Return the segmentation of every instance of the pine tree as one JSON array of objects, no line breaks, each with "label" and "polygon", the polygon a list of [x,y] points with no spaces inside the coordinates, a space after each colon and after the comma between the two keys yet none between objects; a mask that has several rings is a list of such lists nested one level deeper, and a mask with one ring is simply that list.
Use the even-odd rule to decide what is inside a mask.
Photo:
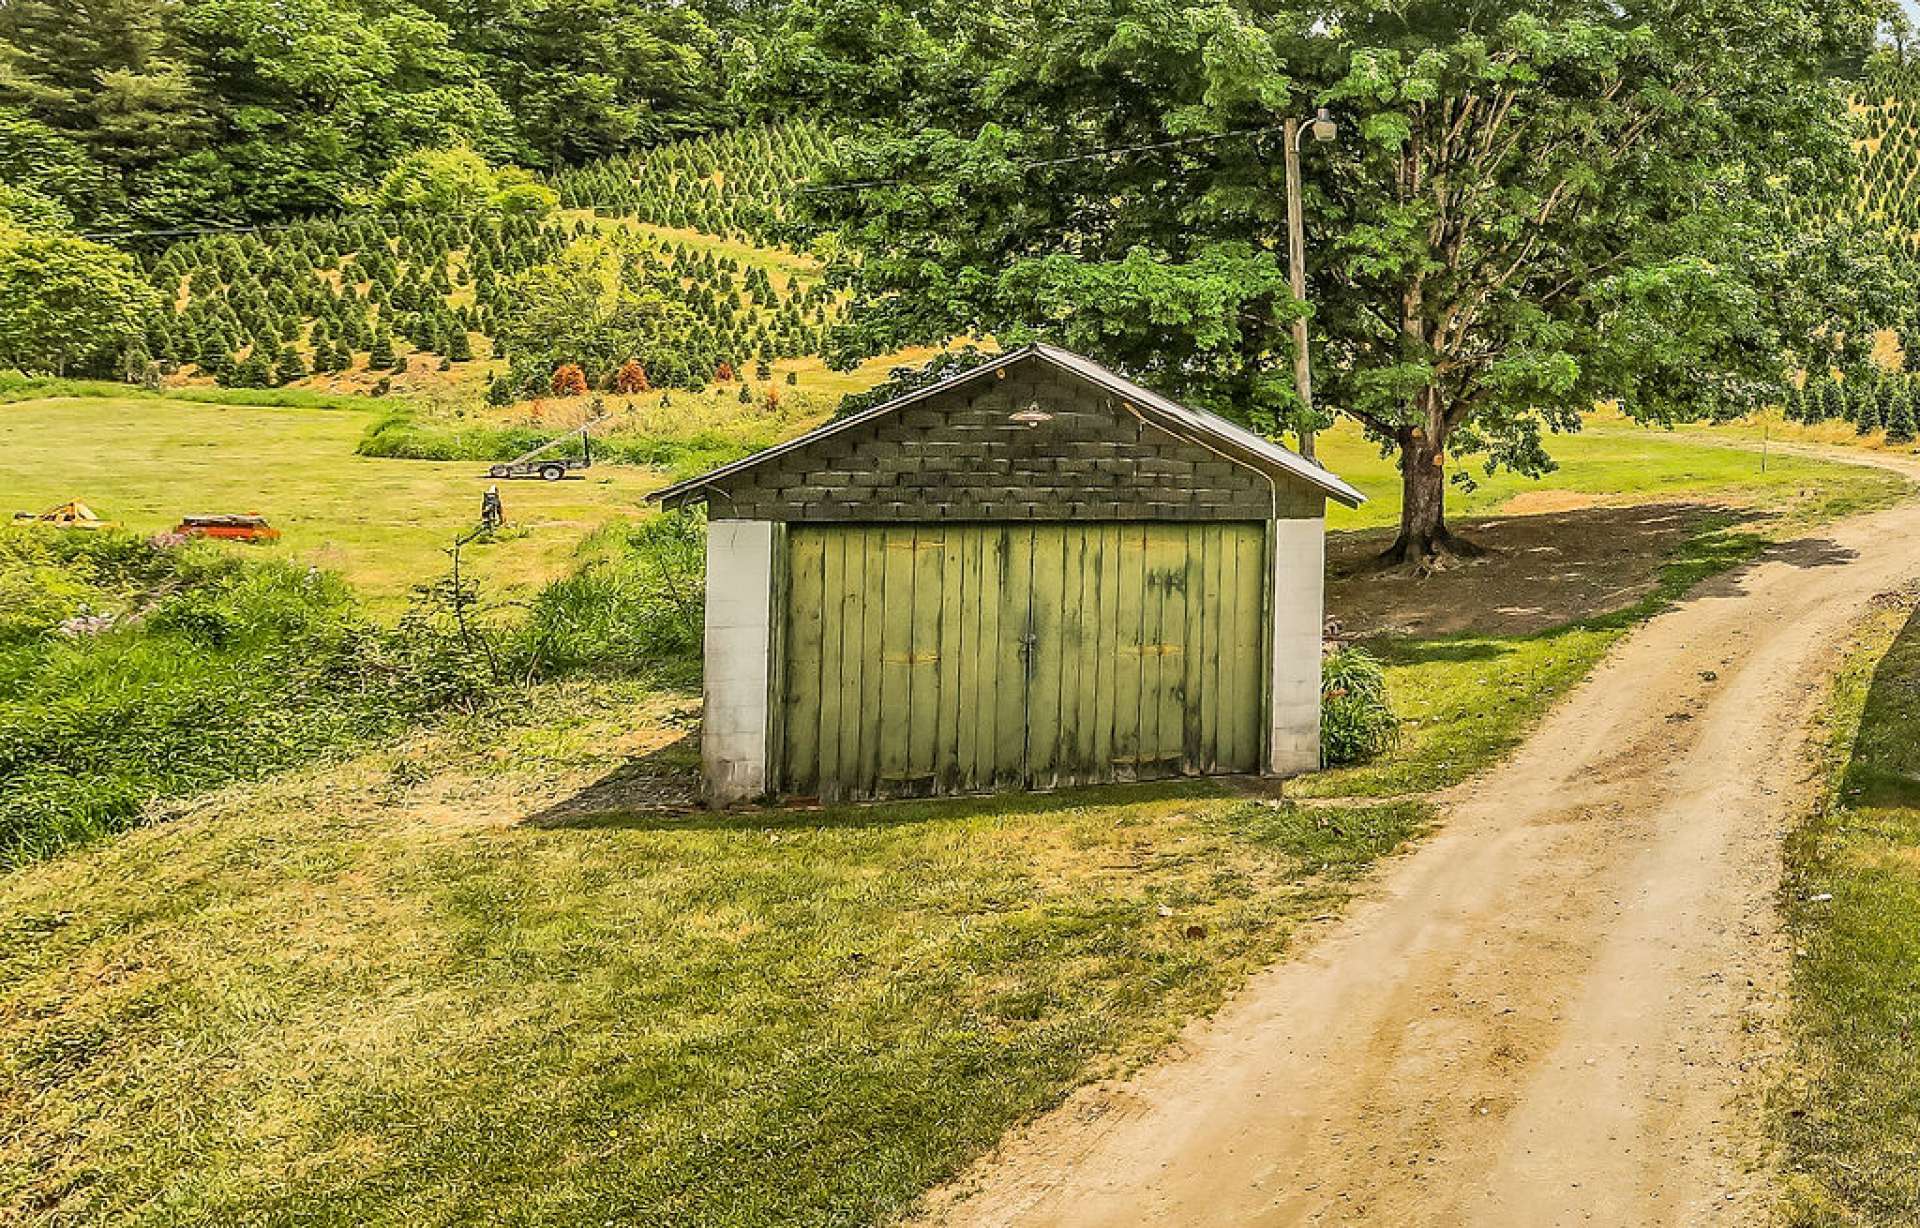
[{"label": "pine tree", "polygon": [[455,362],[464,362],[473,360],[473,351],[470,336],[465,328],[457,328],[452,331],[446,352],[447,358]]},{"label": "pine tree", "polygon": [[1907,444],[1914,441],[1916,428],[1914,398],[1914,390],[1910,382],[1896,391],[1887,423],[1887,442],[1891,444]]},{"label": "pine tree", "polygon": [[395,360],[392,331],[383,323],[375,329],[369,362],[370,368],[390,368]]},{"label": "pine tree", "polygon": [[288,343],[279,353],[274,372],[274,383],[281,385],[291,383],[306,376],[308,372],[307,365],[294,345]]},{"label": "pine tree", "polygon": [[1849,388],[1854,391],[1849,400],[1853,410],[1853,418],[1857,434],[1863,436],[1868,434],[1879,426],[1879,402],[1872,387],[1861,381],[1849,381]]},{"label": "pine tree", "polygon": [[265,388],[272,385],[274,374],[273,366],[266,350],[256,345],[235,370],[233,379],[236,386],[248,388]]}]

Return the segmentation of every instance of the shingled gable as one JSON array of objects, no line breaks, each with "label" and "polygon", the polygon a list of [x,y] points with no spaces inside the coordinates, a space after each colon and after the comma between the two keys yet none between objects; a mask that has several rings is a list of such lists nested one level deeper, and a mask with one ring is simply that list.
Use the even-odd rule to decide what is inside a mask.
[{"label": "shingled gable", "polygon": [[[1081,356],[1049,346],[1032,344],[945,380],[651,495],[666,508],[707,502],[716,517],[786,521],[1021,519],[1258,519],[1318,516],[1325,497],[1356,507],[1365,497],[1339,478],[1286,449],[1216,415],[1177,404]],[[1014,416],[1033,407],[1046,416],[1038,422]]]}]

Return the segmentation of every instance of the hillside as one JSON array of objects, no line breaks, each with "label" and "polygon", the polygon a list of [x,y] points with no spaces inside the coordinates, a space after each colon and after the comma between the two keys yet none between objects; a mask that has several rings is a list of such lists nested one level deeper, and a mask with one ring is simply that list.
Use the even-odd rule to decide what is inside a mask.
[{"label": "hillside", "polygon": [[481,383],[507,374],[505,330],[516,278],[556,258],[570,241],[617,227],[638,240],[623,277],[685,309],[688,322],[671,351],[656,354],[642,381],[649,386],[699,388],[720,373],[818,353],[841,304],[822,284],[817,260],[774,246],[795,233],[787,217],[786,193],[822,155],[827,138],[811,125],[789,123],[666,145],[645,158],[625,157],[562,173],[551,181],[562,210],[541,219],[494,212],[358,213],[184,239],[149,256],[149,278],[173,309],[157,314],[147,329],[147,353],[170,379],[252,387],[299,383],[331,390],[376,391]]}]

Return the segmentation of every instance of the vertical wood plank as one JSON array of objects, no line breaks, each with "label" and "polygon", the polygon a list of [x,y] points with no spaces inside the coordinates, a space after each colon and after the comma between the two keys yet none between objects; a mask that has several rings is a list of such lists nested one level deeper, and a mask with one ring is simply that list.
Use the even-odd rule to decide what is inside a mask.
[{"label": "vertical wood plank", "polygon": [[883,531],[885,564],[885,608],[883,614],[883,655],[878,789],[883,793],[896,792],[911,772],[909,744],[913,693],[912,665],[914,601],[913,528],[890,526]]},{"label": "vertical wood plank", "polygon": [[1106,778],[1102,757],[1097,751],[1099,677],[1102,664],[1099,654],[1103,626],[1100,615],[1100,592],[1103,525],[1071,525],[1079,562],[1079,583],[1076,603],[1079,631],[1075,721],[1070,754],[1072,779],[1080,783],[1091,783]]},{"label": "vertical wood plank", "polygon": [[847,605],[853,594],[845,577],[844,562],[848,533],[838,527],[820,530],[822,550],[821,609],[821,640],[819,670],[819,701],[817,742],[818,782],[816,791],[825,800],[839,800],[844,794],[844,782],[839,771],[842,730],[842,715],[840,704],[844,635]]},{"label": "vertical wood plank", "polygon": [[938,737],[940,660],[944,540],[940,526],[923,524],[912,529],[913,610],[909,652],[910,683],[907,775],[911,792],[927,792],[935,774]]},{"label": "vertical wood plank", "polygon": [[943,543],[940,586],[941,604],[937,693],[939,704],[935,766],[936,789],[949,793],[958,788],[961,777],[960,757],[961,723],[972,719],[961,702],[962,680],[965,656],[971,646],[964,631],[968,602],[974,598],[964,583],[964,547],[970,528],[949,525],[939,528]]},{"label": "vertical wood plank", "polygon": [[1243,752],[1239,744],[1241,726],[1237,714],[1238,675],[1246,665],[1235,658],[1239,641],[1238,615],[1239,605],[1233,596],[1240,581],[1238,571],[1239,557],[1237,536],[1229,531],[1224,533],[1221,542],[1219,615],[1220,627],[1220,693],[1216,702],[1218,714],[1218,762],[1224,769],[1240,761]]},{"label": "vertical wood plank", "polygon": [[1183,569],[1185,605],[1181,693],[1182,699],[1181,750],[1183,774],[1194,775],[1206,770],[1202,750],[1202,711],[1212,702],[1201,677],[1204,654],[1205,604],[1208,599],[1204,571],[1206,524],[1194,523],[1185,526],[1184,539],[1185,560]]},{"label": "vertical wood plank", "polygon": [[989,526],[971,526],[968,531],[967,566],[969,592],[973,594],[971,649],[967,656],[963,685],[963,705],[971,716],[963,724],[962,787],[973,791],[992,784],[997,712],[995,687],[1001,652],[999,621],[1000,589],[995,543],[997,535]]},{"label": "vertical wood plank", "polygon": [[1063,575],[1063,526],[1042,522],[1033,528],[1032,579],[1030,602],[1030,655],[1027,750],[1029,778],[1035,788],[1047,788],[1057,783],[1061,703],[1062,656],[1065,616],[1062,597]]},{"label": "vertical wood plank", "polygon": [[887,601],[887,528],[868,525],[861,530],[866,588],[863,610],[863,666],[861,684],[861,726],[860,765],[856,777],[860,797],[874,797],[879,790],[882,733],[886,726],[884,704],[886,671],[884,662],[885,612]]},{"label": "vertical wood plank", "polygon": [[1117,528],[1121,539],[1116,555],[1116,680],[1114,700],[1115,726],[1112,755],[1119,779],[1133,779],[1137,774],[1141,754],[1145,658],[1143,654],[1146,632],[1146,526],[1128,523]]},{"label": "vertical wood plank", "polygon": [[1223,530],[1220,524],[1207,524],[1205,528],[1201,567],[1205,594],[1200,642],[1201,667],[1200,674],[1204,695],[1201,707],[1201,754],[1205,771],[1216,771],[1220,761],[1220,711],[1225,698],[1221,645],[1222,611],[1228,592],[1222,578]]},{"label": "vertical wood plank", "polygon": [[1029,630],[1034,535],[1032,525],[1009,526],[1000,531],[997,549],[1001,561],[1000,650],[996,694],[996,746],[992,781],[995,787],[1013,787],[1027,783],[1027,708],[1029,664],[1024,642]]},{"label": "vertical wood plank", "polygon": [[1116,686],[1119,675],[1119,580],[1122,567],[1122,527],[1108,522],[1100,526],[1098,532],[1096,581],[1098,590],[1097,615],[1099,630],[1096,646],[1093,734],[1088,758],[1089,770],[1101,781],[1114,779],[1117,753],[1115,733]]},{"label": "vertical wood plank", "polygon": [[1256,770],[1260,741],[1259,722],[1261,618],[1262,601],[1260,587],[1264,574],[1264,537],[1258,526],[1234,526],[1233,536],[1236,558],[1236,580],[1230,594],[1236,607],[1233,658],[1236,664],[1234,693],[1235,757],[1230,770],[1245,772]]},{"label": "vertical wood plank", "polygon": [[789,536],[789,620],[787,646],[786,731],[785,762],[790,791],[806,796],[817,792],[820,778],[818,752],[822,640],[824,535],[818,530],[797,527]]},{"label": "vertical wood plank", "polygon": [[866,578],[866,530],[856,525],[840,530],[842,550],[842,576],[847,591],[842,606],[840,673],[839,679],[825,678],[824,685],[838,685],[841,733],[838,759],[833,767],[842,797],[859,794],[862,777],[862,755],[871,720],[862,709],[862,690],[868,655],[865,639],[865,623],[869,596]]},{"label": "vertical wood plank", "polygon": [[1155,659],[1159,669],[1156,757],[1162,774],[1176,774],[1180,765],[1184,719],[1184,665],[1187,563],[1184,524],[1158,525],[1156,558],[1162,579],[1161,625]]}]

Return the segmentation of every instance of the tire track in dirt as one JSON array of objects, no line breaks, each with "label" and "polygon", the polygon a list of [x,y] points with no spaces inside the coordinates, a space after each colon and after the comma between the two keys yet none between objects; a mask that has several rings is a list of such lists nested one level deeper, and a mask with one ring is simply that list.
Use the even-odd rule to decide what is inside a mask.
[{"label": "tire track in dirt", "polygon": [[[1507,762],[1446,796],[1442,830],[1385,872],[1372,892],[1310,949],[1259,974],[1212,1020],[1189,1029],[1169,1058],[1125,1082],[1085,1088],[930,1200],[924,1220],[948,1226],[1252,1225],[1691,1225],[1764,1223],[1767,1194],[1761,1139],[1741,1104],[1784,991],[1787,956],[1775,907],[1781,838],[1812,795],[1807,736],[1846,634],[1875,597],[1920,575],[1920,506],[1910,502],[1775,547],[1753,566],[1711,581],[1628,637]],[[1903,458],[1792,448],[1896,469],[1920,478],[1920,465]]]}]

